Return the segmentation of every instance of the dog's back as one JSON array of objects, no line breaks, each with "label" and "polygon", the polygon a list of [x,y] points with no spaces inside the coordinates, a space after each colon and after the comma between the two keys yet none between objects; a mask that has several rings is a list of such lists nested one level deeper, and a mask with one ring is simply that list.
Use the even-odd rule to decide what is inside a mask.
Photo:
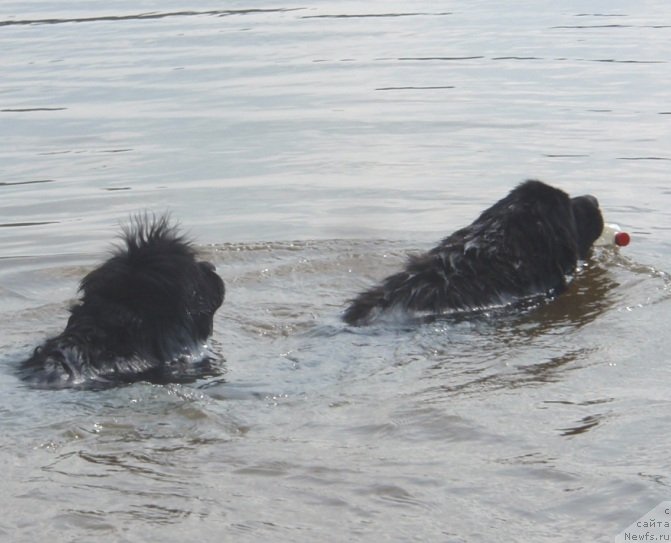
[{"label": "dog's back", "polygon": [[[427,253],[410,258],[404,269],[357,296],[343,314],[343,320],[350,325],[366,325],[382,314],[392,314],[397,310],[419,316],[484,309],[503,306],[536,296],[554,296],[566,287],[566,275],[572,273],[577,263],[601,232],[603,223],[596,199],[591,197],[570,198],[565,192],[538,181],[532,180],[521,184],[504,198],[486,210],[470,225],[453,233]],[[577,222],[573,208],[579,203],[583,219]]]}]

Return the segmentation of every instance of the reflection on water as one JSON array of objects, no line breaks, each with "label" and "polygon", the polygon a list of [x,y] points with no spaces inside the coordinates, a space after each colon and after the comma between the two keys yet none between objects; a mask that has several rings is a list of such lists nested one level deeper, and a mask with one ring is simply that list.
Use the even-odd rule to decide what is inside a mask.
[{"label": "reflection on water", "polygon": [[619,294],[617,289],[619,285],[609,267],[607,260],[610,256],[609,254],[602,262],[597,254],[592,261],[583,265],[565,293],[552,302],[540,306],[526,318],[515,323],[515,334],[520,334],[531,337],[538,336],[549,333],[562,333],[566,326],[573,328],[585,326],[602,315],[617,303]]}]

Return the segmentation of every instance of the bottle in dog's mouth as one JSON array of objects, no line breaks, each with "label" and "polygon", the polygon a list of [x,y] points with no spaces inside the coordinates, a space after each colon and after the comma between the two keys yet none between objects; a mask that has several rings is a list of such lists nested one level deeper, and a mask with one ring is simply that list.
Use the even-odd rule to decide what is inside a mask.
[{"label": "bottle in dog's mouth", "polygon": [[601,235],[594,243],[595,246],[612,246],[623,247],[629,245],[632,237],[626,232],[622,231],[618,225],[610,223],[612,224],[605,224]]}]

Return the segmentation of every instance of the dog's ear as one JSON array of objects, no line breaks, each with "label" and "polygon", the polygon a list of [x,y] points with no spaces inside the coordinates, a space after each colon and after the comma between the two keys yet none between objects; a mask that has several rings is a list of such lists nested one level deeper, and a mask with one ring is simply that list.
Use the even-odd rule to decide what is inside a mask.
[{"label": "dog's ear", "polygon": [[217,273],[214,265],[210,262],[202,261],[198,263],[201,270],[201,288],[198,290],[209,311],[213,313],[221,306],[225,298],[225,283]]},{"label": "dog's ear", "polygon": [[592,245],[599,237],[603,231],[604,223],[602,215],[596,198],[590,195],[586,195],[572,198],[571,203],[575,225],[577,245],[580,259],[586,259]]},{"label": "dog's ear", "polygon": [[222,305],[225,295],[225,286],[223,281],[216,272],[214,265],[208,262],[199,262],[198,267],[200,272],[200,276],[197,287],[194,290],[189,312],[196,326],[199,336],[204,339],[211,335],[213,328],[213,317],[216,311]]}]

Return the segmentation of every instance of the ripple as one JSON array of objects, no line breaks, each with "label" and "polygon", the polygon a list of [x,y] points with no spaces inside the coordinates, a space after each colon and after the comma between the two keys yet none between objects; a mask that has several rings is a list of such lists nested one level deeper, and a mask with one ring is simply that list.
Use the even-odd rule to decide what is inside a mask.
[{"label": "ripple", "polygon": [[567,428],[558,429],[560,430],[562,436],[574,436],[582,434],[600,425],[605,416],[602,414],[597,414],[584,417],[575,425]]},{"label": "ripple", "polygon": [[10,186],[23,185],[36,184],[51,183],[56,181],[53,179],[41,179],[39,180],[20,181],[14,182],[0,182],[0,186]]},{"label": "ripple", "polygon": [[232,10],[182,11],[166,12],[157,12],[122,15],[112,15],[83,17],[61,18],[28,19],[22,20],[8,20],[0,21],[0,26],[43,25],[47,25],[71,23],[85,23],[109,21],[146,20],[161,19],[174,17],[209,16],[222,16],[243,15],[261,13],[275,13],[280,12],[295,11],[304,8],[278,8],[276,9],[254,9]]},{"label": "ripple", "polygon": [[[69,108],[61,107],[37,107],[33,108],[11,108],[1,109],[0,112],[32,112],[53,111],[61,111],[66,110]],[[1,22],[0,25],[1,27]]]},{"label": "ripple", "polygon": [[301,16],[302,19],[314,19],[329,18],[338,19],[361,18],[385,18],[389,17],[393,18],[400,17],[429,16],[440,16],[451,15],[451,12],[429,13],[418,12],[416,13],[380,13],[358,14],[331,14],[313,15]]},{"label": "ripple", "polygon": [[45,225],[55,224],[59,224],[59,221],[34,221],[30,222],[26,222],[6,223],[0,223],[0,228],[26,227]]},{"label": "ripple", "polygon": [[407,86],[385,87],[381,87],[374,89],[377,91],[404,90],[432,90],[447,89],[451,89],[456,88],[453,86],[446,85],[444,86]]}]

